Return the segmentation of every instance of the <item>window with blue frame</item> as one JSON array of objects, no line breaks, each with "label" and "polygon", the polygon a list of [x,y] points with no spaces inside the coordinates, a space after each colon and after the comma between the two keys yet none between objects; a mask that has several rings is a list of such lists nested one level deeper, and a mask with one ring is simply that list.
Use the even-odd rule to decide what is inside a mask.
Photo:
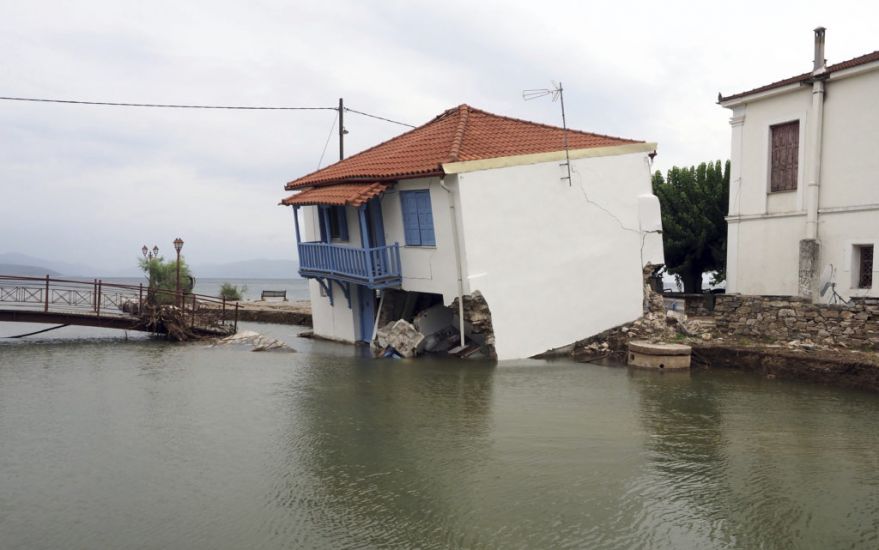
[{"label": "window with blue frame", "polygon": [[420,190],[418,191],[401,191],[400,194],[404,228],[406,246],[436,246],[430,195],[428,190]]},{"label": "window with blue frame", "polygon": [[[333,239],[344,241],[349,239],[346,211],[344,206],[319,206],[320,233],[322,242],[328,242]],[[329,230],[329,240],[327,237],[327,230]]]}]

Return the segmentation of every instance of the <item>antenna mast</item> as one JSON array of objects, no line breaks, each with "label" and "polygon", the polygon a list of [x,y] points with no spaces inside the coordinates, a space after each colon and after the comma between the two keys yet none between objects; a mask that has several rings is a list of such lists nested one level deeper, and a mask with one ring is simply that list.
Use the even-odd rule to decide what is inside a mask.
[{"label": "antenna mast", "polygon": [[568,141],[568,131],[566,123],[566,116],[564,102],[563,87],[561,82],[556,83],[552,81],[552,88],[542,89],[531,89],[522,91],[522,96],[525,101],[535,99],[549,95],[552,96],[552,101],[560,100],[563,129],[563,140],[565,155],[565,164],[567,171],[567,177],[561,179],[567,179],[570,187],[572,184],[572,177]]}]

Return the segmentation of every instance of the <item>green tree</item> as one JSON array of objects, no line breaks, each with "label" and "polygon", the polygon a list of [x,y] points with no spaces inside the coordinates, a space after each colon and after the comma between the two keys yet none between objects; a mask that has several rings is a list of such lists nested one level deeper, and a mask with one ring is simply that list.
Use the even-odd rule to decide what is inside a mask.
[{"label": "green tree", "polygon": [[[160,304],[174,304],[177,280],[177,264],[176,260],[166,262],[162,256],[156,257],[139,259],[139,266],[147,278],[151,299]],[[191,293],[193,280],[189,267],[182,257],[180,263],[180,286],[183,295]]]},{"label": "green tree", "polygon": [[241,287],[225,281],[221,286],[219,293],[220,297],[227,300],[238,301],[242,300],[244,294],[247,290],[247,284]]},{"label": "green tree", "polygon": [[684,285],[685,293],[701,292],[702,274],[707,271],[718,271],[718,280],[723,280],[725,273],[727,226],[725,219],[728,207],[730,162],[717,161],[712,163],[702,163],[695,167],[672,167],[664,178],[660,171],[656,171],[652,179],[654,194],[659,198],[662,211],[664,252],[668,272],[679,275]]}]

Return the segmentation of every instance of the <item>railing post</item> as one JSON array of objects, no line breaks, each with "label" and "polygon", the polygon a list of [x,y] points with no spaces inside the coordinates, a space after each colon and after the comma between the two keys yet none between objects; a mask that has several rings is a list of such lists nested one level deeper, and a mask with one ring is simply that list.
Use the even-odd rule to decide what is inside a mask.
[{"label": "railing post", "polygon": [[97,304],[98,290],[98,284],[97,279],[93,279],[93,309],[97,314],[98,308]]},{"label": "railing post", "polygon": [[102,281],[98,279],[97,284],[97,293],[96,316],[100,316],[101,301],[102,287]]},{"label": "railing post", "polygon": [[191,323],[191,327],[195,327],[195,319],[197,303],[195,294],[192,294],[192,304]]},{"label": "railing post", "polygon": [[222,306],[221,319],[221,323],[224,324],[225,322],[226,302],[226,297],[222,295]]},{"label": "railing post", "polygon": [[48,312],[49,306],[49,276],[48,274],[46,275],[45,284],[44,309],[44,312]]},{"label": "railing post", "polygon": [[143,285],[144,284],[140,283],[139,288],[139,300],[138,315],[141,316],[143,315],[143,308],[144,310],[143,301]]},{"label": "railing post", "polygon": [[234,329],[235,332],[237,333],[239,313],[239,304],[236,300],[235,308]]}]

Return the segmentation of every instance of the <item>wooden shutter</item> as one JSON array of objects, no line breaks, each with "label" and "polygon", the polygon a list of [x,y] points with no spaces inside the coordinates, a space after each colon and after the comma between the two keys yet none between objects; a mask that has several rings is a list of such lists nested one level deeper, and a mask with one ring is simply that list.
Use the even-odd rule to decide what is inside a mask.
[{"label": "wooden shutter", "polygon": [[346,207],[342,206],[334,207],[336,215],[338,226],[338,238],[343,241],[349,241],[349,236]]},{"label": "wooden shutter", "polygon": [[770,192],[796,190],[797,186],[799,139],[799,120],[787,123],[771,126],[771,151]]},{"label": "wooden shutter", "polygon": [[406,245],[417,246],[421,245],[421,239],[419,227],[417,206],[415,194],[412,192],[401,192],[400,194],[405,237]]},{"label": "wooden shutter", "polygon": [[320,242],[329,242],[328,234],[327,236],[326,231],[326,216],[328,215],[327,208],[323,206],[317,206],[318,214],[318,219],[320,231]]},{"label": "wooden shutter", "polygon": [[432,214],[432,210],[429,191],[424,191],[416,193],[416,202],[418,213],[418,222],[420,234],[421,246],[435,246],[435,235]]}]

